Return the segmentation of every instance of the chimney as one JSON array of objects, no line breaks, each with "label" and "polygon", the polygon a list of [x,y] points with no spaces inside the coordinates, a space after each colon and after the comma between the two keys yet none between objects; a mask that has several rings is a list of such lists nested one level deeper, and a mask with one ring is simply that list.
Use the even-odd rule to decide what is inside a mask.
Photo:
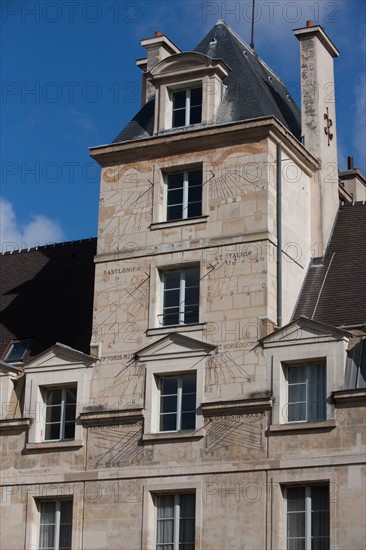
[{"label": "chimney", "polygon": [[300,42],[301,78],[301,117],[302,133],[305,147],[320,161],[317,183],[319,185],[318,198],[312,205],[313,213],[312,226],[322,228],[313,236],[319,243],[320,247],[324,250],[328,242],[339,205],[338,192],[338,170],[337,147],[335,92],[333,58],[340,56],[338,51],[321,26],[315,25],[313,21],[308,20],[305,28],[295,29],[294,33]]},{"label": "chimney", "polygon": [[141,44],[147,51],[147,57],[136,61],[137,66],[143,71],[142,82],[142,107],[151,98],[155,95],[155,87],[147,80],[146,75],[155,65],[164,59],[174,54],[181,53],[181,50],[160,31],[156,31],[154,37],[141,40]]}]

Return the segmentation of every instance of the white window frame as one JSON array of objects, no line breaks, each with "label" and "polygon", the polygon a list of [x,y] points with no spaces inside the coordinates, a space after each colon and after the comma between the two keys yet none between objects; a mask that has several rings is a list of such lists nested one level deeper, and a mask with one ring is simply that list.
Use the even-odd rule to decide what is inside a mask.
[{"label": "white window frame", "polygon": [[[38,547],[37,545],[38,550],[42,550],[46,547],[41,546],[41,537],[42,515],[42,506],[47,503],[53,502],[57,505],[55,506],[54,521],[54,539],[53,543],[52,550],[59,550],[60,545],[61,523],[61,502],[66,502],[70,503],[71,507],[71,518],[70,531],[71,537],[70,550],[71,550],[72,546],[72,529],[73,525],[72,521],[73,511],[73,499],[59,499],[55,500],[48,499],[46,500],[41,500],[38,502],[39,510],[39,526]],[[47,546],[47,550],[49,550],[50,546]]]},{"label": "white window frame", "polygon": [[[44,403],[44,435],[43,440],[47,442],[48,441],[69,441],[75,439],[76,417],[77,390],[77,384],[73,384],[71,385],[51,387],[42,387]],[[47,396],[50,391],[54,391],[56,390],[61,390],[61,400],[60,404],[61,408],[60,421],[56,423],[59,425],[59,438],[46,438],[47,416],[47,412],[48,408],[53,406],[47,405]],[[66,413],[66,393],[68,389],[75,389],[76,398],[75,403],[74,433],[74,438],[66,438],[65,435]]]},{"label": "white window frame", "polygon": [[[197,407],[197,375],[196,371],[190,371],[185,373],[177,374],[170,374],[157,376],[156,384],[158,393],[158,424],[159,432],[163,433],[186,432],[195,431],[196,427]],[[161,413],[161,386],[162,380],[169,378],[177,378],[178,382],[176,404],[176,428],[173,430],[161,430],[160,425],[161,415],[166,413]],[[195,423],[194,427],[187,430],[182,430],[182,411],[183,389],[183,378],[193,374],[195,378],[195,385],[196,389],[195,394],[196,398],[195,409]]]},{"label": "white window frame", "polygon": [[[312,534],[312,501],[311,490],[316,486],[327,487],[328,491],[328,524],[330,524],[330,513],[329,490],[329,485],[323,484],[318,484],[316,485],[301,485],[285,486],[284,490],[285,508],[285,539],[286,549],[290,548],[289,547],[288,526],[288,489],[298,489],[302,488],[305,489],[305,536],[305,550],[311,550]],[[328,550],[330,547],[330,530],[329,528],[328,539]]]},{"label": "white window frame", "polygon": [[[158,326],[163,327],[168,327],[182,325],[193,325],[199,323],[200,313],[200,265],[191,265],[189,266],[173,269],[166,268],[160,270],[161,288],[161,306],[158,320],[160,319]],[[178,325],[174,324],[165,324],[164,322],[165,310],[164,303],[166,288],[165,290],[166,282],[165,284],[166,275],[173,272],[179,272],[180,283],[179,290],[179,303],[174,306],[169,306],[169,308],[179,307],[178,316],[179,320]],[[186,323],[184,318],[185,316],[186,285],[185,284],[185,275],[187,271],[194,268],[198,270],[199,290],[198,304],[192,304],[197,306],[198,319],[192,323]]]},{"label": "white window frame", "polygon": [[[159,546],[165,546],[166,544],[173,545],[173,550],[180,550],[181,547],[180,542],[180,512],[181,504],[180,500],[182,495],[189,495],[194,496],[194,514],[195,530],[196,526],[196,496],[195,492],[190,492],[186,492],[168,493],[161,492],[155,493],[154,497],[155,505],[155,546],[157,550]],[[157,500],[162,496],[174,496],[174,507],[173,530],[173,541],[166,543],[158,542],[158,524],[159,520],[158,515],[158,510],[159,506]],[[195,541],[193,541],[194,546],[195,548]]]},{"label": "white window frame", "polygon": [[[306,361],[294,364],[284,364],[286,382],[287,384],[287,423],[293,423],[318,422],[325,421],[327,416],[326,410],[327,406],[327,367],[326,360],[322,360],[318,361]],[[312,393],[311,380],[312,375],[311,371],[317,367],[317,366],[323,369],[325,377],[323,402],[324,404],[324,416],[321,418],[311,418],[313,404],[316,402]],[[298,385],[305,384],[305,388],[306,396],[305,401],[297,402],[290,402],[290,386]],[[289,412],[290,406],[298,404],[296,403],[305,403],[306,409],[306,419],[297,419],[289,420]],[[305,382],[289,383],[289,374],[290,370],[300,368],[305,367],[306,377],[305,375]]]},{"label": "white window frame", "polygon": [[[202,167],[193,168],[186,170],[171,172],[166,173],[164,178],[165,182],[164,189],[164,199],[165,221],[173,223],[180,220],[189,220],[193,219],[197,217],[202,217],[203,207],[203,172]],[[169,181],[169,177],[173,175],[180,175],[181,173],[183,176],[183,192],[182,213],[182,217],[170,220],[168,220],[168,207]],[[189,174],[193,172],[197,172],[201,170],[201,198],[200,202],[201,208],[201,213],[197,216],[188,216],[189,202],[188,192],[189,188]]]},{"label": "white window frame", "polygon": [[[202,99],[200,106],[201,108],[201,121],[193,124],[201,124],[203,116],[203,89],[202,82],[198,85],[187,88],[177,89],[170,89],[171,99],[171,128],[182,128],[186,126],[190,126],[191,124],[190,120],[191,116],[191,94],[192,90],[197,89],[201,89]],[[173,126],[174,112],[178,110],[182,110],[185,109],[185,124],[182,126]],[[174,94],[184,92],[185,92],[185,108],[174,109]]]}]

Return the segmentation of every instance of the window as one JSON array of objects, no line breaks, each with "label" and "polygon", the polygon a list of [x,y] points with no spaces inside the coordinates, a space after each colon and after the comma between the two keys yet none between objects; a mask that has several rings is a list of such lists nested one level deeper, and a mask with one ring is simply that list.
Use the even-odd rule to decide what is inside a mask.
[{"label": "window", "polygon": [[72,500],[41,501],[39,505],[40,515],[40,524],[39,543],[38,550],[71,550],[72,534]]},{"label": "window", "polygon": [[158,494],[155,499],[156,505],[156,550],[195,550],[195,494],[188,494],[182,493],[180,494]]},{"label": "window", "polygon": [[202,170],[196,170],[192,171],[187,171],[180,173],[169,174],[166,179],[167,205],[167,210],[166,217],[167,221],[191,218],[202,215]]},{"label": "window", "polygon": [[163,292],[163,313],[159,316],[162,326],[197,323],[199,319],[199,267],[193,267],[189,268],[162,272]]},{"label": "window", "polygon": [[286,490],[287,514],[287,550],[329,550],[329,486],[320,486],[302,487],[288,487]]},{"label": "window", "polygon": [[14,363],[22,361],[27,352],[30,345],[30,340],[24,340],[18,341],[12,343],[10,348],[3,360],[9,363]]},{"label": "window", "polygon": [[159,432],[194,430],[196,426],[196,373],[191,373],[185,375],[160,377],[159,382],[160,399],[159,402]]},{"label": "window", "polygon": [[197,87],[195,88],[172,92],[172,126],[173,128],[191,125],[200,123],[202,116],[202,87]]},{"label": "window", "polygon": [[326,364],[322,362],[318,363],[300,364],[287,367],[288,399],[288,422],[304,422],[326,420]]},{"label": "window", "polygon": [[76,400],[77,389],[75,385],[71,387],[67,387],[49,388],[44,390],[45,416],[45,429],[44,440],[62,440],[73,439],[75,434]]}]

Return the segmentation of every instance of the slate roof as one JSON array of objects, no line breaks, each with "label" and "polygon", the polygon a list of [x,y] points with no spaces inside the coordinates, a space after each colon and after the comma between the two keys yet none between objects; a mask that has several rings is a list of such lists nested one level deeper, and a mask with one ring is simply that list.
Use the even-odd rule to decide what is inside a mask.
[{"label": "slate roof", "polygon": [[91,338],[94,282],[94,257],[96,253],[97,240],[93,238],[79,241],[39,247],[35,249],[17,251],[0,255],[1,287],[0,309],[1,313],[0,338],[0,359],[3,359],[12,339],[32,339],[26,359],[35,356],[59,342],[86,353],[90,351],[89,347]]},{"label": "slate roof", "polygon": [[338,213],[330,242],[322,261],[316,260],[311,264],[294,313],[293,320],[303,316],[337,327],[350,327],[366,323],[366,248],[365,244],[366,226],[366,203],[359,202],[354,204],[341,207]]},{"label": "slate roof", "polygon": [[[217,124],[244,121],[266,116],[274,116],[299,139],[301,135],[301,117],[300,110],[290,95],[284,84],[238,35],[224,21],[219,21],[193,51],[204,54],[214,59],[221,59],[231,68],[231,72],[224,80],[227,90],[218,112]],[[154,98],[146,104],[112,142],[116,143],[133,140],[151,136],[153,132]],[[173,132],[180,132],[179,128]]]}]

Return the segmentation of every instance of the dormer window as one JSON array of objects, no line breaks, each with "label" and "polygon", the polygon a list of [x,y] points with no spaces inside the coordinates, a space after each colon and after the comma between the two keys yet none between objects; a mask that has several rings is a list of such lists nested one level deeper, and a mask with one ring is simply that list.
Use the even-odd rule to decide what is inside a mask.
[{"label": "dormer window", "polygon": [[8,363],[21,363],[24,358],[27,352],[31,342],[30,340],[20,340],[18,341],[13,341],[8,351],[5,356],[4,361]]},{"label": "dormer window", "polygon": [[201,123],[202,117],[202,86],[189,89],[176,91],[172,93],[172,126],[173,128],[191,125]]}]

